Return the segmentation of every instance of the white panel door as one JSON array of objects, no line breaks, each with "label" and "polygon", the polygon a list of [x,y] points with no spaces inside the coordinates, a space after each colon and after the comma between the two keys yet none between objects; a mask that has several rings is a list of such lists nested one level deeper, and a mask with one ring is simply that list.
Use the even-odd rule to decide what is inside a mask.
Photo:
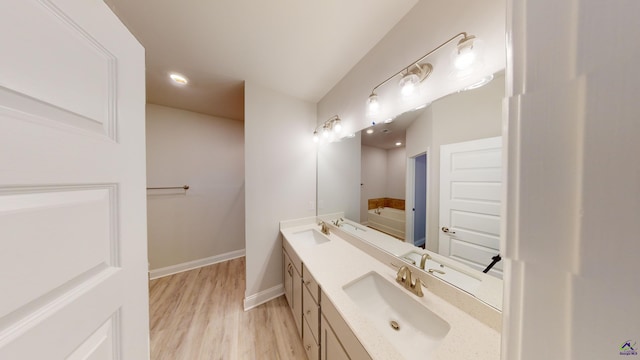
[{"label": "white panel door", "polygon": [[144,50],[101,0],[1,0],[0,5],[0,316],[0,359],[15,360],[60,359],[148,359],[148,291],[147,280],[144,123]]},{"label": "white panel door", "polygon": [[[496,137],[440,146],[440,213],[439,249],[440,253],[460,261],[472,267],[482,271],[492,262],[492,257],[499,253],[502,167],[502,137]],[[489,273],[502,278],[502,262],[498,262]]]}]

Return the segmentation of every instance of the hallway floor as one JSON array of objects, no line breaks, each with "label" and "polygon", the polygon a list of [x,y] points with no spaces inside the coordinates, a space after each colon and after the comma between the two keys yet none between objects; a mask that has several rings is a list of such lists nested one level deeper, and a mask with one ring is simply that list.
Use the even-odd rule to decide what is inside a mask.
[{"label": "hallway floor", "polygon": [[246,312],[242,311],[245,285],[245,257],[157,279],[150,282],[150,320],[151,360],[258,359],[307,359],[302,343],[298,336],[292,314],[283,295]]}]

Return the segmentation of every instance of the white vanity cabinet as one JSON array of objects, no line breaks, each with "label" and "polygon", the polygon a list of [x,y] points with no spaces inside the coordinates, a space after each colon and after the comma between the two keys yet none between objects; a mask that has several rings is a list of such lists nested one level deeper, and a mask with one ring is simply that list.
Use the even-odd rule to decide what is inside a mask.
[{"label": "white vanity cabinet", "polygon": [[309,360],[333,360],[352,359],[365,360],[371,358],[329,299],[322,291],[321,286],[311,274],[311,272],[303,262],[287,239],[283,237],[283,269],[285,297],[293,313],[295,322],[307,356]]}]

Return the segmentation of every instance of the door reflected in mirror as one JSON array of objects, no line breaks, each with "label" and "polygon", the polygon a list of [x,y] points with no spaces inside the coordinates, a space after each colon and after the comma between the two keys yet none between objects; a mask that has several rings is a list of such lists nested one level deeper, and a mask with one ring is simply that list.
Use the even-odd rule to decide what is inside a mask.
[{"label": "door reflected in mirror", "polygon": [[[444,275],[435,270],[430,273],[474,294],[473,279],[485,279],[491,286],[490,296],[483,287],[478,297],[500,309],[501,293],[502,263],[494,258],[499,254],[502,163],[501,149],[502,121],[502,103],[504,96],[504,74],[496,74],[495,79],[483,87],[456,93],[437,100],[425,108],[411,111],[365,129],[352,138],[318,146],[318,216],[342,212],[347,220],[344,225],[356,230],[350,232],[414,265],[407,255],[415,249],[419,254],[426,252],[442,259],[451,269],[471,277]],[[493,263],[488,276],[482,272]]]}]

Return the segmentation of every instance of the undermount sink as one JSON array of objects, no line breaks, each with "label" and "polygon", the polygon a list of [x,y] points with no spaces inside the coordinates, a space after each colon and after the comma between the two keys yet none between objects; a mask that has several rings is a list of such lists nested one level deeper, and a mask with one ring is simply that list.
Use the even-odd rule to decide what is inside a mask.
[{"label": "undermount sink", "polygon": [[290,240],[300,244],[304,246],[309,246],[318,245],[330,241],[330,239],[322,234],[317,230],[313,229],[308,229],[310,230],[305,230],[293,233]]},{"label": "undermount sink", "polygon": [[405,358],[425,359],[435,352],[436,348],[450,330],[450,325],[436,314],[412,298],[413,295],[399,288],[376,272],[370,272],[365,275],[344,286],[343,289],[347,294],[359,307],[376,328],[382,333]]}]

